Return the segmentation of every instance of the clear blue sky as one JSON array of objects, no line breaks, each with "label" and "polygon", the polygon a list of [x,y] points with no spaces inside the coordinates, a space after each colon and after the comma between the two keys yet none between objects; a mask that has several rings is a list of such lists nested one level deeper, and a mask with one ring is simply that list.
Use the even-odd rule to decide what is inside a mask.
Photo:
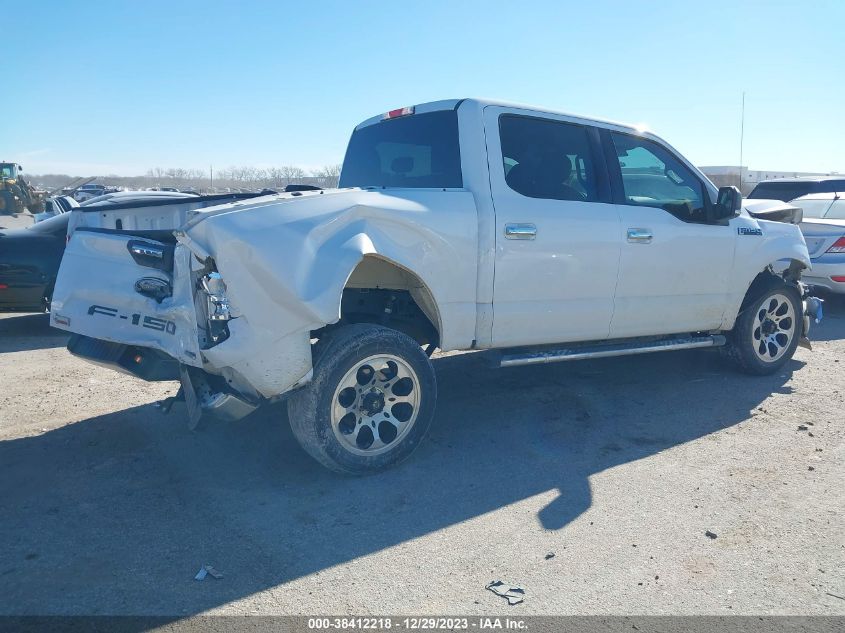
[{"label": "clear blue sky", "polygon": [[755,2],[504,1],[309,2],[125,1],[0,0],[5,60],[2,87],[4,117],[0,121],[0,160],[18,160],[29,173],[139,174],[154,166],[194,168],[296,164],[311,168],[340,161],[352,127],[360,120],[395,107],[443,98],[478,96],[537,104],[576,113],[647,125],[699,165],[738,164],[741,92],[746,91],[745,164],[761,170],[845,171],[845,1]]}]

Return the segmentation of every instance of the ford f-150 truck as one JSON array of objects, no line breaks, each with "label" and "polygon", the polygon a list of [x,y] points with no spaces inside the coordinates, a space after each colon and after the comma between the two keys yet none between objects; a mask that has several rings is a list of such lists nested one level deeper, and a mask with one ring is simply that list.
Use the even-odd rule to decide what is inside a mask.
[{"label": "ford f-150 truck", "polygon": [[68,244],[53,295],[51,325],[74,332],[68,348],[78,355],[149,380],[179,380],[191,422],[206,413],[236,420],[264,402],[286,397],[292,429],[305,450],[330,469],[362,474],[396,463],[413,452],[432,422],[438,390],[430,357],[433,350],[490,350],[498,365],[508,366],[679,349],[721,347],[744,371],[769,374],[789,360],[810,326],[800,272],[811,265],[804,240],[796,224],[759,219],[744,209],[737,189],[716,187],[663,139],[634,127],[508,103],[463,99],[409,106],[368,119],[356,127],[349,142],[338,189],[288,192],[211,205],[205,200],[72,210]]}]

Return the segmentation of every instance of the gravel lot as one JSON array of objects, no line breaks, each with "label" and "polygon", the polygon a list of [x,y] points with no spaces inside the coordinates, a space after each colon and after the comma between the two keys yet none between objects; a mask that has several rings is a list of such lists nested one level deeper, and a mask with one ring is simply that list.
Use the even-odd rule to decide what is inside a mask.
[{"label": "gravel lot", "polygon": [[[3,315],[0,323],[0,614],[366,614],[845,614],[845,447],[842,415],[845,397],[845,301],[829,300],[825,322],[813,330],[814,351],[800,350],[782,374],[756,379],[733,372],[712,352],[684,352],[501,370],[488,368],[483,352],[435,358],[441,394],[432,435],[406,465],[376,476],[351,480],[328,473],[302,453],[289,431],[284,406],[270,406],[237,423],[207,422],[196,432],[188,431],[181,404],[165,417],[152,404],[177,390],[173,383],[150,384],[78,361],[64,350],[65,336],[49,327],[45,315]],[[525,588],[526,602],[513,608],[483,587],[496,578]],[[203,563],[224,572],[224,579],[192,580]]]}]

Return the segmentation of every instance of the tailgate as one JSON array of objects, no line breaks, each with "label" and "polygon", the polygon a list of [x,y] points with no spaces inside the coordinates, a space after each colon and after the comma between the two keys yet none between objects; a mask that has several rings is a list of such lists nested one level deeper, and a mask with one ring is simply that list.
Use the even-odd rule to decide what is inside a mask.
[{"label": "tailgate", "polygon": [[185,364],[201,366],[196,313],[194,308],[192,279],[190,271],[191,255],[185,247],[127,233],[83,228],[75,231],[65,250],[52,297],[51,326],[98,339],[160,350]]}]

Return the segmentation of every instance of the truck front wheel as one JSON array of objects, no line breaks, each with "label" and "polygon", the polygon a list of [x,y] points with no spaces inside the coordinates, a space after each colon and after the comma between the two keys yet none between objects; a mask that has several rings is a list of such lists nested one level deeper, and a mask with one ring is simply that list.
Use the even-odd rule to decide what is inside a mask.
[{"label": "truck front wheel", "polygon": [[758,290],[757,297],[744,306],[730,334],[726,350],[735,363],[747,373],[762,375],[770,374],[776,371],[792,357],[797,347],[801,333],[803,314],[801,297],[798,288],[774,277]]},{"label": "truck front wheel", "polygon": [[288,401],[288,412],[293,433],[305,451],[326,467],[345,474],[364,474],[384,469],[402,461],[412,453],[428,431],[433,419],[437,394],[434,370],[428,358],[416,341],[401,332],[377,325],[357,324],[339,328],[323,337],[315,347],[313,377],[309,384],[291,395]]}]

